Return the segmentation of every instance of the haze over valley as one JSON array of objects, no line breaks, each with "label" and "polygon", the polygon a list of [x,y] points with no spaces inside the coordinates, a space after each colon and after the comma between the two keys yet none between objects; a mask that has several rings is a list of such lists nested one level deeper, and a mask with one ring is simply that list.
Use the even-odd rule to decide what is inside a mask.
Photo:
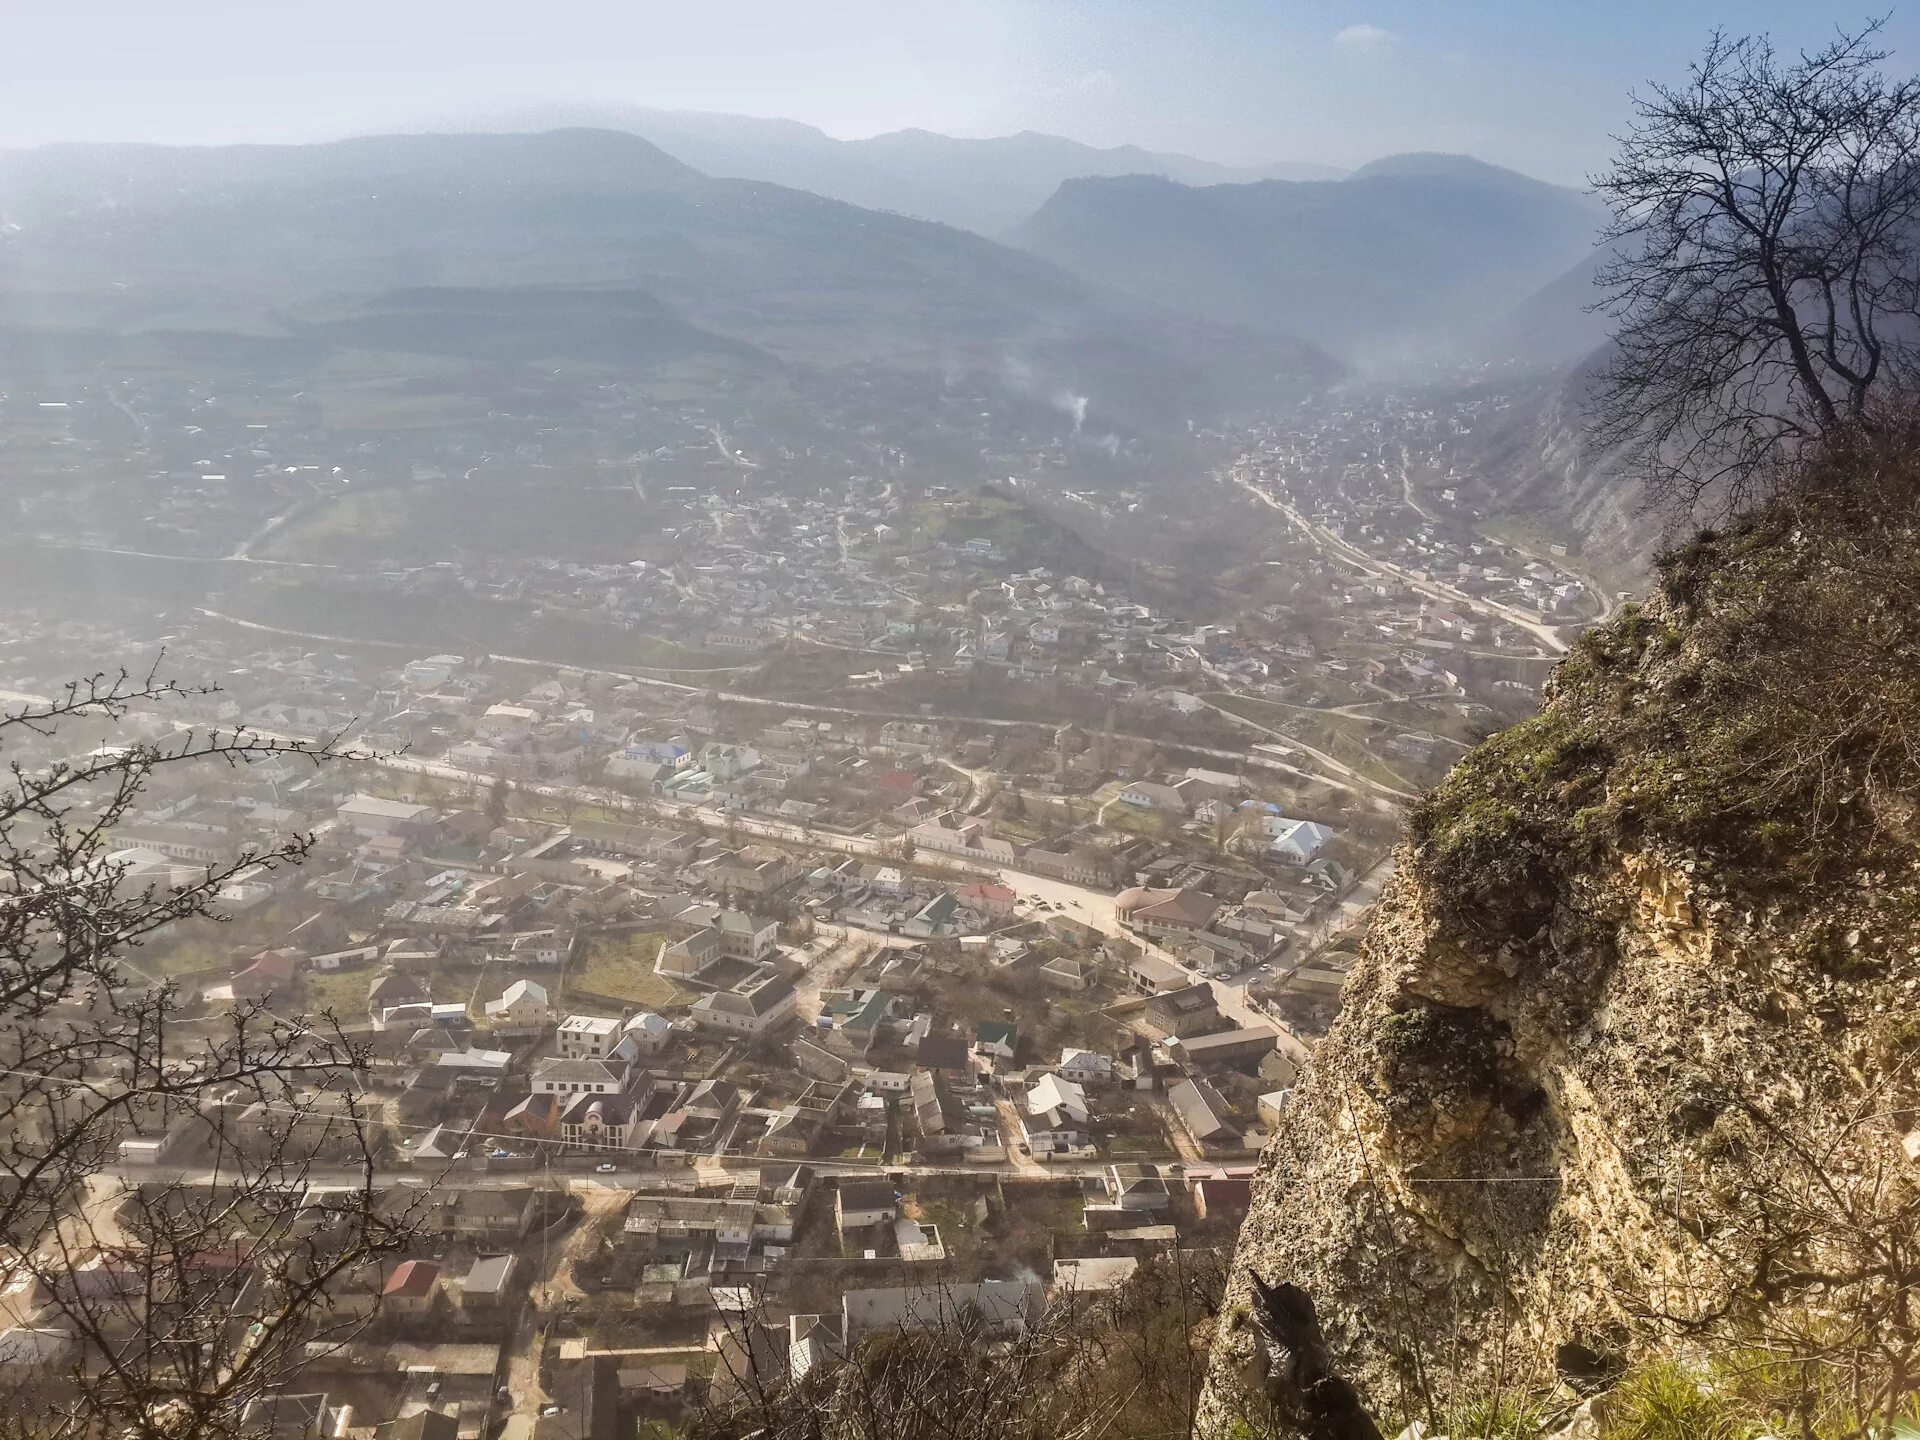
[{"label": "haze over valley", "polygon": [[1632,0],[1616,19],[1491,1],[1297,16],[1234,0],[1181,10],[970,0],[948,12],[724,0],[709,14],[562,0],[543,15],[485,0],[320,15],[152,13],[114,1],[97,38],[36,12],[0,72],[33,113],[0,121],[0,1339],[0,1406],[27,1440],[1379,1440],[1654,1440],[1905,1436],[1919,1370],[1914,804],[1920,88],[1893,71],[1900,18],[1828,32],[1769,2],[1806,54]]}]

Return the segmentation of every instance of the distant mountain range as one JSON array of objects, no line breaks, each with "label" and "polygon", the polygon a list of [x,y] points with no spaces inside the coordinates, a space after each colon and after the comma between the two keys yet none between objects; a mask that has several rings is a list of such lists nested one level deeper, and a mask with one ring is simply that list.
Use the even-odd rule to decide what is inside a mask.
[{"label": "distant mountain range", "polygon": [[1153,175],[1192,185],[1338,178],[1343,170],[1301,161],[1237,168],[1180,154],[1151,152],[1135,146],[1100,148],[1032,131],[1004,137],[969,140],[913,128],[845,142],[801,122],[713,113],[660,110],[630,105],[554,103],[497,108],[425,128],[500,133],[584,127],[634,133],[707,175],[768,181],[861,206],[936,221],[997,237],[1029,217],[1066,180],[1091,176]]},{"label": "distant mountain range", "polygon": [[1089,396],[1095,417],[1174,427],[1327,380],[1340,368],[1310,344],[1194,320],[1088,284],[1044,260],[954,228],[881,213],[765,182],[711,178],[632,134],[573,129],[542,134],[385,136],[309,146],[224,147],[62,146],[0,155],[0,321],[41,345],[50,331],[91,337],[110,350],[129,336],[196,332],[195,355],[205,355],[211,333],[251,345],[454,355],[486,363],[579,361],[652,366],[698,355],[735,369],[995,374],[1026,390]]},{"label": "distant mountain range", "polygon": [[1279,181],[1197,187],[1147,176],[1072,179],[1011,235],[1014,242],[1090,280],[1144,296],[1193,315],[1311,339],[1349,360],[1375,364],[1439,352],[1472,353],[1518,306],[1589,257],[1603,216],[1596,202],[1581,194],[1462,156],[1410,155],[1385,158],[1334,181]]}]

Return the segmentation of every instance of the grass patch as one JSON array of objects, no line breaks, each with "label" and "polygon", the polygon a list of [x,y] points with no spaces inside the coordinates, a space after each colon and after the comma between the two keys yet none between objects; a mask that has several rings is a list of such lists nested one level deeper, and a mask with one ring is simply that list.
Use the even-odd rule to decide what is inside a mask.
[{"label": "grass patch", "polygon": [[378,966],[363,964],[328,972],[305,969],[301,972],[301,1005],[310,1014],[330,1012],[344,1022],[354,1021],[366,1013],[368,992]]},{"label": "grass patch", "polygon": [[475,599],[450,586],[418,590],[376,589],[315,575],[275,573],[234,588],[222,599],[219,607],[239,618],[276,628],[341,637],[354,642],[469,653],[479,648],[498,655],[519,655],[545,663],[617,670],[705,670],[737,663],[727,658],[688,649],[676,642],[586,614],[534,609],[503,601]]},{"label": "grass patch", "polygon": [[1736,1416],[1727,1396],[1709,1383],[1708,1377],[1673,1360],[1656,1360],[1629,1373],[1610,1395],[1603,1435],[1612,1440],[1743,1440],[1752,1432],[1746,1421]]},{"label": "grass patch", "polygon": [[291,519],[274,531],[265,548],[269,557],[294,558],[317,554],[344,554],[349,547],[372,545],[404,530],[413,513],[405,493],[395,489],[364,489],[335,497]]},{"label": "grass patch", "polygon": [[649,930],[592,936],[564,980],[565,994],[584,993],[628,1003],[659,1013],[687,1008],[695,993],[654,971],[653,966],[664,935]]}]

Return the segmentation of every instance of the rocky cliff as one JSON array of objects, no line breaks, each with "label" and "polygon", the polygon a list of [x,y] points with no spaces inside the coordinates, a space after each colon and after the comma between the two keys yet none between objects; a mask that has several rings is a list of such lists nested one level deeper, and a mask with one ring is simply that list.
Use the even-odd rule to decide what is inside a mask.
[{"label": "rocky cliff", "polygon": [[1631,456],[1597,445],[1589,434],[1588,411],[1605,352],[1595,352],[1577,365],[1521,391],[1480,430],[1462,438],[1474,481],[1463,486],[1486,512],[1499,518],[1519,520],[1569,543],[1580,554],[1626,576],[1644,577],[1662,538],[1663,520],[1649,508]]},{"label": "rocky cliff", "polygon": [[[1227,1315],[1244,1317],[1252,1275],[1300,1287],[1317,1308],[1333,1363],[1384,1422],[1445,1417],[1478,1398],[1595,1383],[1650,1350],[1744,1343],[1761,1326],[1827,1334],[1864,1325],[1864,1285],[1901,1287],[1910,1322],[1913,1279],[1868,1274],[1914,1230],[1915,1053],[1920,1035],[1920,505],[1910,461],[1856,456],[1809,480],[1806,496],[1665,559],[1651,600],[1586,638],[1557,670],[1541,714],[1483,744],[1419,807],[1334,1028],[1288,1101],[1239,1244]],[[1207,1413],[1215,1433],[1236,1433],[1253,1327],[1228,1324],[1216,1344]]]}]

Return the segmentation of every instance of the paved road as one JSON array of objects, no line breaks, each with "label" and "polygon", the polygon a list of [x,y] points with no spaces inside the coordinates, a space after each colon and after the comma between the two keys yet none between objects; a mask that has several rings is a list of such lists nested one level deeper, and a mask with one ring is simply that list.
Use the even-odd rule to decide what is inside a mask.
[{"label": "paved road", "polygon": [[[1530,559],[1560,570],[1576,579],[1597,603],[1598,616],[1585,624],[1600,625],[1610,619],[1620,603],[1617,597],[1608,592],[1590,576],[1578,571],[1566,558],[1542,556],[1513,539],[1501,539],[1499,543]],[[1428,520],[1444,523],[1442,517],[1429,510],[1417,499],[1411,483],[1409,451],[1402,445],[1400,474],[1403,499],[1407,506]]]},{"label": "paved road", "polygon": [[[990,875],[1016,891],[1022,912],[1028,919],[1057,914],[1085,924],[1101,934],[1123,938],[1181,970],[1191,983],[1206,983],[1214,989],[1222,1013],[1241,1023],[1270,1025],[1279,1032],[1281,1048],[1297,1061],[1305,1058],[1310,1048],[1281,1021],[1256,1007],[1241,988],[1206,976],[1184,965],[1175,954],[1128,930],[1118,919],[1115,894],[1052,877],[1033,874],[1008,865],[983,867],[934,852],[918,855],[914,863],[960,875]],[[888,843],[869,837],[805,830],[798,826],[757,817],[736,817],[740,831],[858,856],[882,856]],[[438,762],[391,756],[379,764],[476,783],[476,775]],[[521,792],[554,797],[570,787],[522,783]]]},{"label": "paved road", "polygon": [[1242,478],[1235,481],[1248,495],[1279,512],[1325,552],[1377,578],[1391,578],[1419,593],[1512,625],[1529,633],[1552,654],[1562,654],[1569,648],[1556,627],[1525,611],[1481,597],[1476,597],[1436,581],[1423,579],[1393,562],[1376,558],[1308,519],[1294,507],[1279,500],[1249,480]]},{"label": "paved road", "polygon": [[968,799],[963,808],[969,815],[979,815],[985,810],[994,793],[994,777],[985,770],[967,767],[949,758],[942,758],[935,762],[964,777],[969,783]]},{"label": "paved road", "polygon": [[[936,852],[923,852],[915,856],[914,864],[975,878],[1004,870],[1020,877],[1017,883],[1043,898],[1063,904],[1074,902],[1078,913],[1111,915],[1113,896],[1100,890],[1021,871],[1016,866],[988,865]],[[777,839],[805,847],[868,858],[885,858],[896,841],[820,830],[763,817],[742,815],[719,817],[744,834]],[[374,757],[373,763],[398,771],[474,785],[489,784],[492,776],[456,767],[446,762],[402,755]],[[520,781],[514,787],[521,794],[547,798],[571,798],[604,806],[607,798],[597,788]],[[1107,934],[1119,932],[1099,925]]]},{"label": "paved road", "polygon": [[[489,652],[491,660],[565,672],[592,673],[685,694],[711,695],[720,702],[797,713],[876,721],[934,722],[1001,730],[1034,730],[1052,736],[1059,728],[1058,722],[938,712],[876,710],[780,699],[661,678],[661,673],[686,675],[726,673],[748,667],[732,666],[698,670],[686,667],[652,667],[643,670],[585,667],[552,659]],[[1274,757],[1199,744],[1175,737],[1116,731],[1115,738],[1145,743],[1177,751],[1294,775],[1305,775],[1343,789],[1352,788],[1338,775],[1317,775]],[[194,612],[203,617],[257,632],[328,644],[417,653],[424,647],[410,642],[379,641],[269,625],[199,606]]]},{"label": "paved road", "polygon": [[1298,954],[1306,957],[1347,934],[1363,921],[1372,909],[1385,885],[1396,871],[1396,853],[1389,852],[1363,875],[1341,901],[1319,919],[1293,933],[1292,940]]},{"label": "paved road", "polygon": [[1294,735],[1262,724],[1242,716],[1211,701],[1202,699],[1205,706],[1233,722],[1250,728],[1294,748],[1344,777],[1349,783],[1343,787],[1350,790],[1358,788],[1376,796],[1400,802],[1410,802],[1419,798],[1416,792],[1377,781],[1323,751],[1307,744]]},{"label": "paved road", "polygon": [[[41,536],[34,539],[35,545],[47,548],[194,564],[236,563],[283,568],[297,568],[335,570],[338,566],[326,563],[262,558],[244,554],[210,555],[181,555]],[[417,646],[395,647],[418,651]]]},{"label": "paved road", "polygon": [[[698,1165],[626,1166],[613,1172],[537,1169],[504,1173],[398,1166],[376,1171],[375,1184],[384,1186],[411,1181],[442,1188],[507,1189],[549,1183],[588,1193],[649,1187],[675,1182],[708,1185],[723,1183],[723,1177],[745,1178],[784,1163],[774,1157],[751,1156],[697,1157]],[[881,1170],[913,1176],[991,1175],[1099,1175],[1111,1161],[1093,1159],[1042,1163],[1021,1157],[1016,1161],[974,1164],[888,1163],[812,1157],[805,1162],[818,1176],[865,1176]],[[100,1183],[110,1189],[110,1179],[129,1185],[162,1182],[216,1187],[237,1183],[233,1170],[190,1166],[114,1165],[107,1166]],[[308,1186],[359,1186],[365,1178],[358,1168],[315,1166],[300,1177]],[[1171,1153],[1157,1159],[1157,1163],[1171,1163],[1181,1157]],[[1018,1128],[1008,1137],[1010,1146],[1019,1144]]]}]

